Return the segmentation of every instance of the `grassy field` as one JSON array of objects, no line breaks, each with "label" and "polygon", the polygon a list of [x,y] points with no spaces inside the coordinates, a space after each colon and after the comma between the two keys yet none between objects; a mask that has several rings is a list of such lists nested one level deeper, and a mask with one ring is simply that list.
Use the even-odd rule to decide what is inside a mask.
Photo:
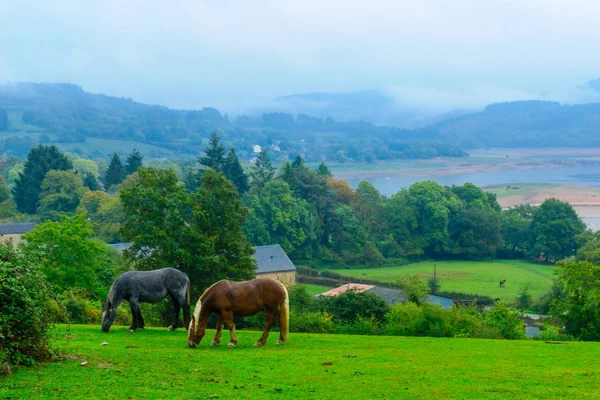
[{"label": "grassy field", "polygon": [[[344,269],[332,271],[351,277],[358,283],[363,279],[376,280],[386,282],[395,282],[403,276],[416,275],[427,279],[432,276],[434,263],[437,265],[437,273],[440,280],[442,291],[450,291],[489,296],[493,298],[500,298],[505,301],[511,301],[515,299],[520,289],[529,283],[529,293],[536,299],[547,292],[552,286],[552,274],[555,266],[526,261],[503,260],[494,262],[448,261],[435,261],[417,263],[396,267],[357,269]],[[507,280],[505,288],[500,288],[498,282],[503,279]]]},{"label": "grassy field", "polygon": [[325,292],[332,289],[332,288],[325,286],[309,284],[300,284],[297,286],[301,286],[305,288],[307,293],[312,296]]},{"label": "grassy field", "polygon": [[[66,354],[63,360],[28,369],[20,369],[7,378],[0,378],[0,399],[83,398],[122,399],[129,398],[194,399],[241,398],[264,399],[328,399],[341,398],[364,399],[421,399],[600,398],[600,374],[596,368],[600,353],[600,344],[576,342],[561,344],[548,344],[542,341],[513,341],[465,339],[354,336],[309,334],[291,334],[288,345],[276,346],[275,332],[265,347],[255,348],[251,345],[260,333],[240,331],[238,348],[230,349],[225,345],[210,349],[207,337],[196,350],[187,348],[185,332],[153,328],[131,334],[123,327],[114,327],[110,333],[104,335],[97,326],[71,326],[71,340],[64,339],[65,329],[63,325],[59,344]],[[90,362],[88,366],[79,366],[84,361]]]}]

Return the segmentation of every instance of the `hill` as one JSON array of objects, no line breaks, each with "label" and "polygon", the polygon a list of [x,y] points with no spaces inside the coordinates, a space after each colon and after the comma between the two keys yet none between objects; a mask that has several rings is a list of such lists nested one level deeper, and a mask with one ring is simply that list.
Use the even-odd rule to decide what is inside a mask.
[{"label": "hill", "polygon": [[440,156],[463,157],[466,153],[452,145],[440,143],[438,139],[424,131],[412,131],[389,127],[380,127],[364,121],[338,122],[331,118],[312,117],[306,114],[266,113],[259,116],[240,116],[231,119],[214,108],[204,108],[200,110],[176,110],[161,106],[142,104],[127,98],[119,98],[85,92],[80,86],[70,84],[18,83],[0,86],[0,127],[1,132],[0,153],[22,156],[37,142],[54,143],[64,148],[66,144],[74,144],[68,149],[85,156],[102,157],[102,151],[85,143],[89,139],[129,141],[152,146],[150,157],[196,157],[203,151],[212,132],[217,131],[228,146],[236,149],[240,157],[248,161],[255,155],[253,149],[257,144],[271,150],[271,157],[277,161],[302,155],[308,161],[320,162],[324,160],[347,161],[370,161],[400,158],[428,158]]},{"label": "hill", "polygon": [[[48,363],[41,368],[19,369],[11,376],[0,379],[0,398],[186,398],[210,399],[235,398],[329,399],[338,398],[366,399],[385,398],[429,399],[582,398],[600,398],[600,383],[595,366],[600,355],[599,343],[571,342],[558,345],[535,341],[520,341],[305,334],[291,334],[288,345],[276,346],[273,332],[267,345],[258,349],[252,346],[259,332],[239,331],[238,347],[230,349],[225,346],[210,348],[206,337],[198,349],[187,349],[186,332],[152,328],[130,334],[125,327],[116,327],[108,334],[103,334],[97,326],[74,325],[66,332],[64,325],[57,328],[58,345],[67,353],[62,361]],[[91,363],[86,368],[79,365],[84,361]],[[207,335],[212,337],[215,331],[209,330]]]},{"label": "hill", "polygon": [[[416,275],[426,280],[433,275],[433,267],[435,262],[442,292],[457,292],[469,294],[487,296],[493,299],[500,298],[505,301],[514,301],[523,286],[529,285],[529,293],[537,300],[551,288],[554,266],[525,261],[509,260],[490,262],[468,261],[440,261],[422,262],[396,267],[391,267],[356,269],[337,269],[332,271],[352,278],[357,282],[364,279],[395,283],[399,279],[405,276]],[[504,288],[499,288],[499,280],[507,280]]]},{"label": "hill", "polygon": [[546,101],[519,101],[488,105],[483,111],[444,120],[429,127],[437,131],[441,140],[463,148],[506,147],[591,147],[600,145],[600,103],[572,105]]}]

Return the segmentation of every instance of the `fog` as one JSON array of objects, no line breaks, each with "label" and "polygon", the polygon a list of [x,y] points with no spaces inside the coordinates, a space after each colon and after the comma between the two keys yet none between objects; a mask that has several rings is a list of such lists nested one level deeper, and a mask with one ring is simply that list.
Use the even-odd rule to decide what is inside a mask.
[{"label": "fog", "polygon": [[531,99],[551,99],[566,102],[595,101],[598,94],[580,85],[600,75],[600,7],[594,0],[531,0],[511,1],[443,0],[401,1],[315,1],[140,1],[31,1],[25,0],[0,6],[0,81],[73,82],[90,92],[129,97],[139,101],[179,108],[214,106],[231,113],[254,110],[280,96],[308,92],[349,92],[377,88],[391,95],[400,106],[436,113],[458,108],[479,108],[490,102]]}]

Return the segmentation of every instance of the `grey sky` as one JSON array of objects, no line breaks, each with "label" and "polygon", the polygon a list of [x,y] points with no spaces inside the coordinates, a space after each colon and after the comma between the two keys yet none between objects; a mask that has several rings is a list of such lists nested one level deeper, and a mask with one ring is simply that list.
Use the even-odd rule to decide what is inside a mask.
[{"label": "grey sky", "polygon": [[354,1],[350,0],[246,1],[151,1],[147,0],[91,1],[35,1],[21,0],[0,6],[0,81],[60,81],[77,83],[92,92],[131,97],[140,101],[182,108],[198,108],[211,105],[234,112],[247,109],[281,95],[318,91],[348,91],[379,88],[394,94],[399,103],[443,109],[473,107],[492,101],[543,98],[574,102],[588,95],[576,89],[577,85],[600,76],[600,5],[594,0],[528,0],[512,1],[484,0]]}]

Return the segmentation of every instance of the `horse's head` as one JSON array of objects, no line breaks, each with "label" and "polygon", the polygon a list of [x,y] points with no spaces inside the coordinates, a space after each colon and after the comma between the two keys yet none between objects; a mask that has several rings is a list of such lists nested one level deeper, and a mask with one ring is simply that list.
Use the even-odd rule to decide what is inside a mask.
[{"label": "horse's head", "polygon": [[103,305],[102,318],[102,332],[108,332],[111,326],[114,322],[116,318],[117,313],[116,306],[110,299]]},{"label": "horse's head", "polygon": [[201,304],[200,299],[197,304],[193,315],[192,315],[188,331],[188,346],[193,348],[199,345],[201,341],[205,334],[205,329],[206,319],[203,324],[200,320],[200,314]]}]

